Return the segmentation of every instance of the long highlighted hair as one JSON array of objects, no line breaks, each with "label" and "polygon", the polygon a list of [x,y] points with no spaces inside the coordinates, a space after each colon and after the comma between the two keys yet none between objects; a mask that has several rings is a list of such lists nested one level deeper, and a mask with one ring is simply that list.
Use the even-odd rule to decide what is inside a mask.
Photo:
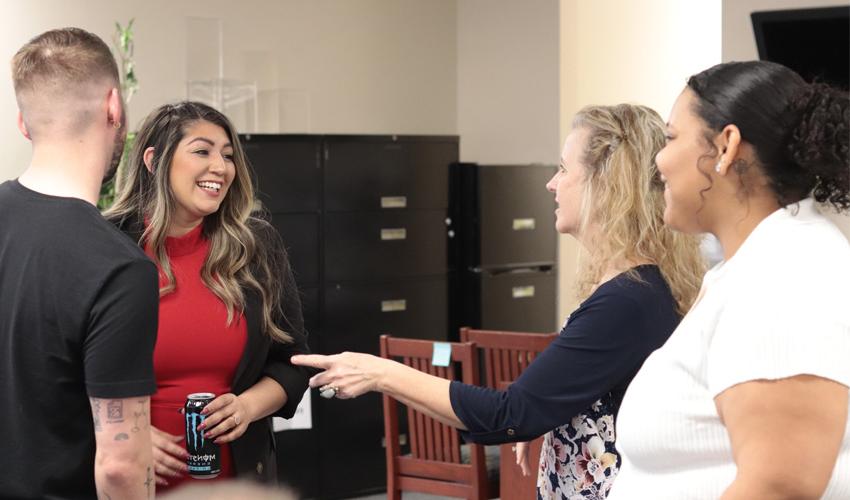
[{"label": "long highlighted hair", "polygon": [[[663,216],[665,205],[663,194],[664,186],[655,164],[655,156],[665,144],[664,122],[654,110],[640,105],[622,104],[613,106],[588,106],[579,111],[573,121],[573,127],[589,131],[582,161],[587,174],[584,180],[579,232],[583,232],[591,224],[595,224],[594,239],[588,247],[591,253],[579,266],[578,295],[586,298],[598,285],[606,270],[626,262],[650,262],[657,265],[670,288],[680,314],[687,313],[697,296],[705,268],[697,237],[676,232],[664,225]],[[635,271],[629,271],[632,278],[639,279]]]},{"label": "long highlighted hair", "polygon": [[[254,193],[248,161],[235,130],[225,115],[205,104],[187,101],[163,106],[153,111],[145,120],[136,136],[128,165],[127,178],[116,198],[116,202],[103,215],[119,225],[143,221],[147,222],[139,242],[149,248],[166,282],[160,290],[160,296],[173,292],[179,284],[175,279],[166,250],[166,238],[173,219],[176,203],[169,179],[174,154],[188,127],[195,123],[205,121],[221,127],[232,145],[235,177],[218,211],[206,216],[203,223],[203,236],[210,241],[210,249],[201,270],[201,280],[227,307],[227,324],[233,323],[236,312],[243,313],[245,306],[245,289],[256,291],[262,305],[262,330],[273,339],[282,342],[292,342],[292,337],[280,328],[278,319],[284,319],[281,298],[297,292],[282,289],[287,282],[278,272],[289,272],[286,254],[275,230],[265,221],[253,215]],[[144,163],[144,152],[150,147],[154,148],[151,173]]]}]

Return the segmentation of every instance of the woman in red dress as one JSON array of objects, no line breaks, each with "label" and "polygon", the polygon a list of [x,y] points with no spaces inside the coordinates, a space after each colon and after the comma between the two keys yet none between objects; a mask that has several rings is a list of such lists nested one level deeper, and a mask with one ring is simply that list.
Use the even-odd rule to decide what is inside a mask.
[{"label": "woman in red dress", "polygon": [[299,297],[284,248],[274,228],[252,213],[254,193],[247,161],[234,128],[225,116],[206,105],[190,102],[159,107],[148,116],[137,135],[128,166],[127,178],[115,204],[104,214],[142,246],[160,270],[160,300],[158,336],[154,354],[157,390],[151,401],[152,440],[157,482],[161,491],[188,480],[182,408],[189,393],[211,392],[217,396],[205,409],[206,419],[198,429],[221,446],[221,478],[247,477],[266,482],[276,481],[276,470],[271,415],[291,417],[306,388],[310,372],[289,363],[290,355],[308,352]]}]

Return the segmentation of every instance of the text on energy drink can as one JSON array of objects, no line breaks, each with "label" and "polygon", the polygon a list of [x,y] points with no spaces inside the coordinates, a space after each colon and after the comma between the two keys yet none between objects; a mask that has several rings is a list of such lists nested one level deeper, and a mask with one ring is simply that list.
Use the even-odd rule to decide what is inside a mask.
[{"label": "text on energy drink can", "polygon": [[201,479],[209,479],[218,476],[221,470],[220,461],[220,446],[204,436],[207,429],[200,430],[196,428],[205,420],[206,416],[200,413],[206,405],[213,401],[215,394],[211,393],[194,393],[188,395],[184,409],[185,423],[186,443],[188,454],[187,463],[190,477]]}]

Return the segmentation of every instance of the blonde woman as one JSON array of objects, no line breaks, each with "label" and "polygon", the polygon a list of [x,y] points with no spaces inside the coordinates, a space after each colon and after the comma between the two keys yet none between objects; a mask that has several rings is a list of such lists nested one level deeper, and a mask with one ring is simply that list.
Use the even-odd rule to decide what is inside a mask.
[{"label": "blonde woman", "polygon": [[546,433],[538,479],[538,498],[605,498],[621,463],[614,445],[614,419],[626,388],[646,357],[665,342],[695,298],[703,271],[697,240],[663,227],[663,185],[654,164],[654,155],[664,146],[663,123],[658,114],[646,107],[625,104],[616,106],[592,106],[580,111],[566,140],[559,170],[546,186],[558,202],[556,230],[576,237],[588,254],[581,270],[579,288],[583,302],[570,316],[558,337],[505,392],[461,384],[430,376],[394,362],[360,353],[347,353],[331,356],[295,356],[292,363],[325,369],[310,382],[341,398],[352,398],[369,391],[382,391],[444,422],[464,430],[466,439],[485,444],[528,441]]},{"label": "blonde woman", "polygon": [[206,408],[206,421],[200,425],[207,438],[221,444],[221,479],[234,476],[274,483],[276,470],[270,415],[291,417],[307,386],[309,370],[289,364],[291,354],[308,353],[299,298],[282,244],[269,224],[252,216],[253,192],[248,165],[237,135],[226,116],[201,103],[187,102],[157,108],[144,122],[136,138],[129,166],[129,177],[114,206],[105,215],[140,244],[157,265],[160,276],[159,328],[153,359],[158,392],[151,398],[152,441],[157,483],[162,491],[187,479],[183,418],[179,412],[189,393],[212,392],[218,396]]}]

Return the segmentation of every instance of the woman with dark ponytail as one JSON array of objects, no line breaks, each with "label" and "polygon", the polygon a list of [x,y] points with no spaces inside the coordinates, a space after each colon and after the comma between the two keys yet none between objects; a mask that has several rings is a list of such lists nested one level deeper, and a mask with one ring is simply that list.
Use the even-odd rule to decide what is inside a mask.
[{"label": "woman with dark ponytail", "polygon": [[668,144],[655,157],[665,183],[665,224],[687,233],[712,233],[721,243],[725,258],[705,276],[698,300],[665,345],[649,357],[627,391],[617,420],[617,445],[624,462],[609,499],[657,499],[850,498],[850,424],[848,420],[850,360],[850,243],[817,208],[839,211],[850,210],[850,112],[848,92],[808,83],[788,68],[774,63],[750,61],[720,64],[691,77],[673,107],[667,127]]}]

